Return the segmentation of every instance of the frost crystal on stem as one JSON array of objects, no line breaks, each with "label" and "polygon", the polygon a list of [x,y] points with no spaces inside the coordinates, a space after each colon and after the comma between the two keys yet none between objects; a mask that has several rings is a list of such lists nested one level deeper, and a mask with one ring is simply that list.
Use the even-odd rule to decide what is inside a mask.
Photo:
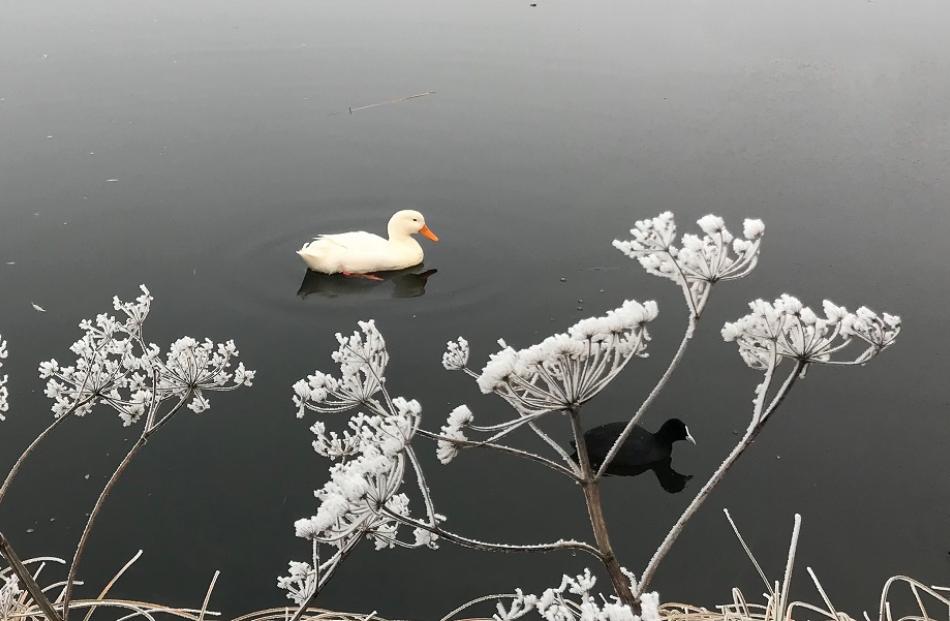
[{"label": "frost crystal on stem", "polygon": [[0,587],[0,619],[14,619],[21,615],[25,606],[20,597],[22,591],[19,586],[16,576],[11,575],[9,576],[0,576],[4,583]]},{"label": "frost crystal on stem", "polygon": [[464,441],[468,439],[462,429],[473,421],[473,414],[467,405],[462,405],[457,407],[450,413],[445,426],[441,427],[441,434],[445,439],[439,439],[437,446],[437,457],[441,463],[446,464],[452,461],[458,455],[458,441]]},{"label": "frost crystal on stem", "polygon": [[705,235],[683,234],[676,246],[677,230],[673,213],[666,211],[653,218],[637,221],[631,232],[633,240],[614,240],[613,246],[631,258],[636,259],[648,273],[672,280],[681,286],[695,314],[700,314],[710,285],[720,281],[739,279],[749,274],[756,266],[765,227],[760,219],[745,219],[743,226],[743,238],[735,238],[726,227],[722,217],[709,214],[696,221]]},{"label": "frost crystal on stem", "polygon": [[[5,374],[0,376],[0,421],[5,420],[4,413],[9,412],[9,394],[7,386],[8,376]],[[8,357],[7,344],[0,335],[0,369],[2,369],[4,360]]]}]

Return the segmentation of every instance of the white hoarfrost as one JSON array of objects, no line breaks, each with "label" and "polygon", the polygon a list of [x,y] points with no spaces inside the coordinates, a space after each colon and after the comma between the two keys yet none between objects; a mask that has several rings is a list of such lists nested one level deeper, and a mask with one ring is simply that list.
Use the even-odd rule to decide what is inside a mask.
[{"label": "white hoarfrost", "polygon": [[463,369],[467,367],[469,356],[469,345],[466,339],[459,337],[454,341],[448,341],[446,350],[443,356],[443,365],[446,370],[454,371]]},{"label": "white hoarfrost", "polygon": [[748,275],[756,266],[765,229],[763,222],[757,219],[746,219],[743,224],[743,238],[735,238],[726,227],[722,217],[709,214],[696,221],[704,235],[683,234],[677,244],[677,229],[672,212],[666,211],[653,218],[638,221],[630,232],[633,238],[629,240],[614,240],[614,247],[639,262],[648,273],[672,280],[683,287],[695,313],[701,312],[709,286],[719,281],[734,280]]},{"label": "white hoarfrost", "polygon": [[444,439],[439,440],[437,446],[437,457],[441,463],[446,464],[453,460],[458,455],[458,442],[468,440],[463,429],[473,421],[473,414],[467,405],[462,405],[455,408],[449,415],[446,424],[441,429],[441,434]]},{"label": "white hoarfrost", "polygon": [[210,407],[206,392],[231,390],[252,384],[255,372],[246,369],[242,362],[234,366],[238,351],[233,341],[216,344],[209,340],[199,341],[190,337],[184,337],[172,343],[164,357],[159,346],[144,340],[142,329],[153,299],[147,288],[141,285],[141,295],[133,302],[123,302],[117,296],[113,301],[114,309],[122,314],[118,317],[102,313],[93,320],[84,320],[78,324],[84,335],[69,348],[76,357],[73,363],[64,366],[54,359],[39,363],[39,376],[46,381],[45,395],[53,401],[52,412],[57,417],[68,414],[82,416],[88,413],[98,404],[105,404],[116,410],[125,427],[134,424],[147,414],[151,414],[149,423],[154,423],[155,408],[166,399],[178,399],[195,412],[202,412]]},{"label": "white hoarfrost", "polygon": [[[901,321],[899,317],[885,313],[880,315],[862,306],[854,314],[826,299],[823,303],[823,317],[801,303],[799,299],[784,293],[772,303],[758,299],[749,304],[751,312],[735,321],[724,324],[722,335],[727,342],[735,342],[744,361],[752,368],[762,370],[768,369],[773,356],[801,361],[807,364],[863,364],[894,343],[901,330]],[[859,344],[859,351],[849,354],[851,344]]]},{"label": "white hoarfrost", "polygon": [[[349,418],[342,432],[329,431],[321,419],[309,428],[314,435],[313,448],[317,454],[334,462],[329,471],[329,480],[314,493],[319,505],[312,516],[297,520],[294,525],[296,535],[311,542],[314,552],[311,562],[291,562],[289,575],[278,578],[277,583],[297,605],[303,606],[330,577],[337,566],[362,539],[367,538],[373,541],[377,550],[395,547],[437,547],[437,537],[424,529],[414,527],[411,540],[399,540],[401,519],[410,519],[409,498],[402,490],[408,466],[416,464],[410,444],[418,429],[422,416],[419,402],[401,397],[390,398],[385,389],[385,372],[389,357],[384,338],[372,321],[358,323],[359,329],[348,337],[337,334],[339,346],[332,356],[340,371],[339,378],[317,371],[294,385],[292,399],[300,418],[307,410],[323,413],[336,413],[362,407],[370,413],[359,411]],[[443,518],[427,504],[427,524],[435,527]],[[321,545],[333,550],[326,559],[320,556]]]},{"label": "white hoarfrost", "polygon": [[[494,442],[525,424],[551,446],[554,441],[533,424],[536,419],[548,413],[578,408],[602,391],[634,357],[647,357],[646,350],[650,337],[646,326],[658,316],[656,302],[627,300],[619,307],[601,316],[582,319],[562,333],[555,334],[534,345],[516,350],[500,339],[502,349],[492,354],[479,374],[466,367],[469,351],[467,340],[460,337],[448,343],[442,360],[447,370],[461,370],[474,377],[482,393],[499,395],[516,411],[517,417],[498,424],[482,427],[472,425],[472,415],[467,406],[461,406],[451,413],[439,436],[437,456],[442,463],[450,463],[464,446],[489,446],[545,463],[570,474],[575,466],[559,448],[558,455],[567,462],[566,467],[555,465],[546,458]],[[465,429],[492,434],[477,442],[469,442]]]},{"label": "white hoarfrost", "polygon": [[[579,406],[596,396],[624,367],[635,356],[645,357],[649,334],[646,326],[658,316],[657,304],[652,301],[641,303],[629,300],[605,315],[580,320],[564,333],[555,334],[534,345],[517,350],[500,341],[502,349],[491,355],[477,378],[478,387],[484,394],[496,393],[523,412],[538,412],[559,410]],[[444,358],[452,358],[454,342],[450,344]]]},{"label": "white hoarfrost", "polygon": [[587,568],[583,573],[573,577],[564,575],[558,587],[546,589],[540,596],[525,594],[520,588],[506,606],[498,602],[493,618],[496,621],[513,621],[521,618],[538,616],[547,621],[660,621],[658,595],[655,593],[647,593],[640,597],[641,611],[640,615],[635,614],[630,607],[622,603],[614,595],[608,598],[594,592],[597,580]]},{"label": "white hoarfrost", "polygon": [[[5,420],[4,414],[9,410],[9,394],[7,386],[8,378],[7,374],[0,375],[0,421]],[[3,366],[3,362],[8,356],[7,344],[0,334],[0,370]]]},{"label": "white hoarfrost", "polygon": [[9,620],[24,616],[24,610],[25,606],[20,595],[24,592],[20,588],[17,577],[12,575],[4,575],[0,577],[2,584],[0,587],[0,619]]}]

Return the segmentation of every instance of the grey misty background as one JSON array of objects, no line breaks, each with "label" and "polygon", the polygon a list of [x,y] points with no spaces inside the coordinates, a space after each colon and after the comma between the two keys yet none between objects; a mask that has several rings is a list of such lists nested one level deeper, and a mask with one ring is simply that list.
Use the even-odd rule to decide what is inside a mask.
[{"label": "grey misty background", "polygon": [[[674,413],[686,420],[700,445],[677,447],[674,468],[695,475],[688,493],[719,463],[746,422],[756,376],[717,335],[723,321],[742,315],[747,299],[789,291],[816,305],[825,295],[852,308],[863,303],[904,316],[906,329],[898,345],[865,369],[814,369],[683,535],[656,580],[664,599],[715,604],[736,584],[754,591],[757,581],[720,512],[727,505],[765,566],[778,575],[794,511],[805,516],[800,561],[815,568],[839,609],[871,609],[884,577],[903,572],[937,584],[950,577],[950,515],[946,265],[950,256],[950,55],[947,3],[918,1],[634,2],[507,1],[303,2],[14,2],[0,4],[0,330],[10,342],[13,409],[0,436],[5,465],[51,416],[34,368],[40,359],[65,356],[80,319],[108,309],[113,292],[131,298],[142,281],[157,295],[147,336],[164,343],[180,335],[234,337],[259,378],[254,389],[218,397],[211,413],[180,418],[136,460],[102,515],[81,573],[96,588],[141,546],[146,554],[115,593],[197,605],[215,568],[223,571],[212,606],[228,615],[284,603],[273,582],[290,559],[307,557],[307,545],[293,536],[292,520],[310,514],[327,466],[311,451],[307,422],[294,419],[289,386],[315,368],[328,369],[334,333],[374,316],[391,344],[390,389],[422,401],[428,428],[440,426],[450,407],[467,401],[482,421],[494,420],[503,405],[440,367],[443,342],[461,333],[473,343],[473,361],[485,359],[499,336],[522,346],[630,297],[660,302],[650,360],[635,363],[584,414],[589,427],[628,416],[670,357],[686,320],[676,288],[648,276],[608,245],[639,219],[671,208],[684,224],[713,211],[737,228],[742,217],[762,217],[768,226],[760,266],[749,279],[716,288],[686,362],[644,421],[653,430]],[[423,620],[479,594],[545,586],[588,562],[568,555],[500,556],[444,546],[438,553],[358,550],[319,600],[326,606]],[[116,416],[103,412],[66,425],[26,469],[0,512],[0,524],[24,555],[70,554],[97,490],[130,441]],[[446,468],[436,464],[433,447],[424,451],[438,507],[458,532],[488,539],[527,541],[588,533],[580,493],[540,468],[470,451]],[[424,297],[394,300],[381,288],[361,297],[295,297],[305,270],[293,251],[314,232],[358,228],[380,231],[393,210],[419,208],[443,242],[427,246],[427,267],[437,268]],[[665,494],[649,476],[607,480],[604,494],[615,545],[625,563],[638,571],[689,497]],[[350,114],[346,109],[429,90],[436,95]],[[796,594],[812,596],[801,572]]]}]

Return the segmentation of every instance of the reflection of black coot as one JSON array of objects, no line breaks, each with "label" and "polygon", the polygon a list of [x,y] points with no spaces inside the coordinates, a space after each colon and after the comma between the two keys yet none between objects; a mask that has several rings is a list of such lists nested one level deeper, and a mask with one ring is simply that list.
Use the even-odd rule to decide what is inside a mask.
[{"label": "reflection of black coot", "polygon": [[[635,476],[652,469],[663,488],[670,493],[676,493],[682,490],[691,476],[678,473],[671,469],[671,454],[674,443],[681,440],[695,441],[689,433],[687,426],[681,420],[674,418],[666,421],[656,433],[652,433],[636,424],[604,474],[619,476]],[[599,468],[613,444],[620,436],[626,426],[626,422],[614,422],[588,430],[584,435],[590,462],[594,469]],[[576,450],[571,458],[577,459]]]},{"label": "reflection of black coot", "polygon": [[417,297],[425,294],[425,290],[428,279],[438,271],[434,269],[421,271],[421,266],[405,270],[390,272],[380,272],[373,275],[378,279],[370,279],[355,277],[348,277],[338,274],[329,275],[313,271],[308,269],[298,291],[298,296],[304,298],[310,295],[318,295],[326,297],[337,297],[366,294],[373,292],[379,293],[379,287],[390,287],[389,296],[398,298]]}]

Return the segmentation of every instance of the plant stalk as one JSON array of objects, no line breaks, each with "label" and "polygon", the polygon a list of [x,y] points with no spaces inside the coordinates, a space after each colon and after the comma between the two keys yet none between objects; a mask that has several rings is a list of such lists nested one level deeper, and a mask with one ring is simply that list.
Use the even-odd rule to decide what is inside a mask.
[{"label": "plant stalk", "polygon": [[63,621],[34,578],[26,568],[4,535],[0,531],[0,552],[7,560],[13,573],[17,576],[33,600],[42,611],[48,621]]},{"label": "plant stalk", "polygon": [[152,422],[159,403],[155,403],[146,421],[146,427],[140,437],[129,450],[106,484],[99,496],[88,518],[70,565],[64,592],[63,605],[63,621],[68,621],[69,608],[79,563],[83,555],[94,524],[106,500],[114,487],[132,461],[154,433],[163,426],[175,415],[191,396],[190,392],[179,401],[173,409],[156,423]]},{"label": "plant stalk", "polygon": [[114,487],[131,462],[147,441],[147,437],[143,434],[132,446],[110,478],[101,492],[88,518],[68,571],[63,602],[63,621],[67,621],[74,584],[79,563],[83,555],[94,524],[106,500]]},{"label": "plant stalk", "polygon": [[569,412],[582,475],[581,483],[596,544],[601,555],[601,559],[610,578],[616,594],[623,604],[630,606],[635,615],[640,613],[639,601],[632,591],[630,581],[624,572],[612,548],[602,504],[599,483],[592,470],[577,410],[572,408]]},{"label": "plant stalk", "polygon": [[[755,418],[743,437],[693,499],[668,533],[641,575],[636,593],[641,596],[650,584],[658,567],[688,522],[738,459],[753,442],[764,427],[770,415],[781,403],[796,381],[805,365],[799,361],[774,398],[767,411]],[[767,390],[768,384],[763,384],[762,389],[763,393]],[[764,393],[761,397],[764,402]]]},{"label": "plant stalk", "polygon": [[14,479],[25,461],[29,456],[42,441],[47,436],[69,416],[69,414],[64,414],[58,418],[36,437],[27,448],[23,451],[6,476],[3,483],[0,487],[0,501],[1,503]]},{"label": "plant stalk", "polygon": [[689,343],[693,337],[699,317],[691,312],[687,328],[678,348],[665,371],[633,417],[628,422],[623,431],[614,442],[604,460],[600,465],[596,475],[597,479],[602,477],[626,440],[646,411],[665,386],[682,359]]}]

